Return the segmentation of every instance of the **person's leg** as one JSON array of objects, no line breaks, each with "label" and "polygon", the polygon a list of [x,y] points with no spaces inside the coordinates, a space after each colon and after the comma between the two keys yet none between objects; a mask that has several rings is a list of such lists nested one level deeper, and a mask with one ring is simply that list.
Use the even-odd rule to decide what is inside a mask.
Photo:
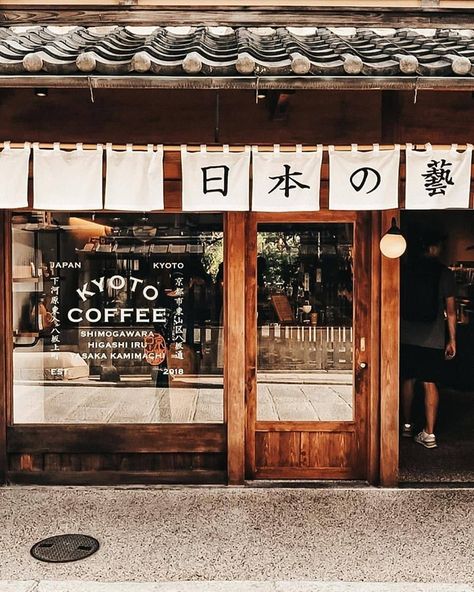
[{"label": "person's leg", "polygon": [[404,379],[402,382],[402,408],[404,423],[411,424],[413,398],[414,398],[415,378],[411,378],[409,379]]},{"label": "person's leg", "polygon": [[425,427],[425,432],[429,434],[433,434],[435,427],[437,415],[439,399],[439,392],[436,384],[431,382],[424,382],[423,385],[424,389],[425,407],[425,416],[426,420]]}]

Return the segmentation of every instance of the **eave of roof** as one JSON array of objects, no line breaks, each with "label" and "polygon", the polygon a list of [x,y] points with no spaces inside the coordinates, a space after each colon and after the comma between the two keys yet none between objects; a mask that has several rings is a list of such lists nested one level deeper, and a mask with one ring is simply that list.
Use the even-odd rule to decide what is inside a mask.
[{"label": "eave of roof", "polygon": [[[276,27],[255,28],[209,27],[199,25],[188,27],[22,27],[0,28],[0,76],[19,82],[22,77],[39,76],[48,87],[57,78],[65,79],[58,86],[78,86],[82,75],[104,85],[113,78],[120,79],[125,86],[192,88],[235,88],[240,84],[250,87],[258,80],[274,79],[276,85],[289,84],[289,88],[372,87],[412,88],[414,79],[419,81],[429,78],[448,79],[445,83],[437,82],[437,88],[458,86],[457,81],[474,75],[474,30],[434,29],[430,30],[400,29],[308,27],[304,28]],[[248,82],[238,80],[248,77]]]}]

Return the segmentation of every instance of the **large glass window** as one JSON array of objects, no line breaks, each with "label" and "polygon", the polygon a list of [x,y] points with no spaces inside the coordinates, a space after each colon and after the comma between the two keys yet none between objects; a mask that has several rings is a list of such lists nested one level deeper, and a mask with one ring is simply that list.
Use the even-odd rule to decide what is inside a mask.
[{"label": "large glass window", "polygon": [[150,423],[223,422],[223,249],[222,216],[216,215],[160,214],[156,215],[20,212],[13,215],[13,269],[14,423]]},{"label": "large glass window", "polygon": [[353,224],[280,224],[263,224],[258,226],[258,249],[257,272],[258,296],[258,330],[257,419],[263,421],[344,421],[353,419],[353,347]]}]

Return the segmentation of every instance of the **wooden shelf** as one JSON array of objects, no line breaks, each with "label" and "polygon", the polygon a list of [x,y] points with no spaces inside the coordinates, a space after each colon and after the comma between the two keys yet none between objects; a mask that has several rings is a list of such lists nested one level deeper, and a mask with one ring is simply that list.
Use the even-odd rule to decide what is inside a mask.
[{"label": "wooden shelf", "polygon": [[15,283],[37,283],[39,282],[41,278],[36,276],[28,277],[23,278],[23,277],[16,278],[14,277],[12,281]]},{"label": "wooden shelf", "polygon": [[41,335],[37,332],[22,332],[14,331],[13,334],[14,337],[32,337],[36,338],[40,336]]}]

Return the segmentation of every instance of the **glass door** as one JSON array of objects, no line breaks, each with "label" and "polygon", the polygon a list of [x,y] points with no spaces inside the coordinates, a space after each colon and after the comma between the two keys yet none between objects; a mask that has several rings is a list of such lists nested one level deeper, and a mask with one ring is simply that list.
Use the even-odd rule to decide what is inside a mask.
[{"label": "glass door", "polygon": [[369,233],[362,233],[363,216],[324,221],[317,218],[294,221],[275,219],[267,215],[260,215],[256,220],[255,264],[252,275],[255,317],[254,350],[255,372],[250,378],[252,396],[250,418],[254,432],[250,438],[255,451],[247,456],[252,463],[251,474],[255,478],[358,478],[363,476],[365,464],[365,405],[368,389],[368,305],[370,294],[367,265],[367,247],[361,242],[368,239]]}]

